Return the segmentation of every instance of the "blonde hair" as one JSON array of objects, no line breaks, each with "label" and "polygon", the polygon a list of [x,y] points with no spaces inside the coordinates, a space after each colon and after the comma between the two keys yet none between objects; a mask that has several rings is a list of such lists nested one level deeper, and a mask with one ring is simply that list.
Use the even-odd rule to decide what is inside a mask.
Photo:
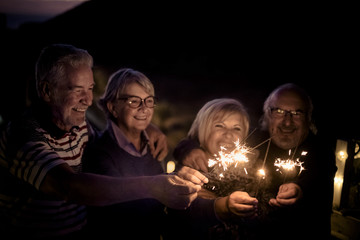
[{"label": "blonde hair", "polygon": [[241,102],[235,99],[229,98],[218,98],[220,99],[215,99],[208,102],[200,109],[196,116],[188,133],[188,137],[192,139],[198,140],[201,146],[205,146],[206,139],[207,139],[211,132],[211,127],[214,121],[218,119],[222,119],[234,113],[239,113],[243,118],[244,123],[245,127],[244,136],[247,136],[249,131],[249,116],[245,108]]}]

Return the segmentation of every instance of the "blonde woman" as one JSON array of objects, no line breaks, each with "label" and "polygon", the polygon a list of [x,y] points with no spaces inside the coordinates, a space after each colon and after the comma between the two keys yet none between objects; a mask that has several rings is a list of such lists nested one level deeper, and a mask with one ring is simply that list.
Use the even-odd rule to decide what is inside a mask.
[{"label": "blonde woman", "polygon": [[[204,160],[198,161],[192,156],[193,161],[191,167],[202,170],[207,173],[209,169],[207,161],[215,156],[224,147],[229,153],[236,148],[236,142],[241,142],[247,137],[249,130],[249,116],[245,108],[241,102],[235,99],[229,98],[219,98],[207,102],[198,112],[188,133],[187,139],[176,147],[174,154],[182,154],[178,152],[184,151],[183,147],[188,147],[190,142],[192,149],[196,144],[197,148],[191,151],[198,151],[198,157]],[[257,206],[258,202],[256,198],[252,197],[245,191],[236,191],[230,192],[223,195],[219,195],[206,189],[202,189],[198,196],[207,199],[215,199],[215,206],[216,214],[222,222],[231,223],[245,221],[248,219],[252,219],[257,216]],[[200,237],[199,229],[202,229],[204,235],[213,239],[223,239],[224,235],[238,234],[227,230],[226,224],[219,223],[204,230],[201,226],[194,228],[190,235],[196,235]],[[177,225],[184,224],[183,229],[190,228],[185,225],[194,225],[193,219],[199,219],[194,211],[190,215],[189,220],[187,219]],[[236,228],[239,225],[235,224]]]}]

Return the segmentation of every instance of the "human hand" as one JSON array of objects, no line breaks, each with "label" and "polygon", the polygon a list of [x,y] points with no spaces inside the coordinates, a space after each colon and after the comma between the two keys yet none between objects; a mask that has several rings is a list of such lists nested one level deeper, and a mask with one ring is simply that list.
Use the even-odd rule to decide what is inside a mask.
[{"label": "human hand", "polygon": [[191,150],[191,151],[184,159],[182,163],[182,164],[204,172],[208,172],[208,167],[207,169],[208,161],[207,157],[204,151],[198,148],[195,149]]},{"label": "human hand", "polygon": [[186,180],[190,181],[194,184],[201,186],[205,183],[208,183],[209,179],[198,171],[192,168],[185,166],[184,166],[177,172],[176,173],[177,175]]},{"label": "human hand", "polygon": [[258,200],[252,197],[246,192],[236,191],[228,196],[219,198],[215,202],[215,210],[220,219],[223,220],[234,219],[234,215],[237,218],[253,218],[257,216],[257,208]]},{"label": "human hand", "polygon": [[197,194],[201,187],[202,186],[194,184],[191,182],[183,179],[175,175],[155,175],[149,182],[149,186],[151,187],[150,191],[153,197],[158,200],[166,206],[170,208],[177,209],[185,209],[190,206],[192,202],[197,198]]},{"label": "human hand", "polygon": [[285,183],[280,186],[279,189],[278,193],[276,197],[269,200],[269,204],[274,207],[275,206],[280,207],[289,206],[295,204],[302,196],[302,191],[299,185],[298,185],[294,183]]},{"label": "human hand", "polygon": [[146,129],[146,131],[149,137],[149,142],[148,144],[153,157],[159,161],[161,161],[167,156],[168,152],[168,147],[167,138],[166,136],[158,127],[151,123]]},{"label": "human hand", "polygon": [[228,207],[231,213],[232,213],[240,217],[252,218],[253,217],[257,216],[257,208],[258,200],[255,198],[250,196],[247,192],[240,191],[236,191],[229,195],[228,200]]}]

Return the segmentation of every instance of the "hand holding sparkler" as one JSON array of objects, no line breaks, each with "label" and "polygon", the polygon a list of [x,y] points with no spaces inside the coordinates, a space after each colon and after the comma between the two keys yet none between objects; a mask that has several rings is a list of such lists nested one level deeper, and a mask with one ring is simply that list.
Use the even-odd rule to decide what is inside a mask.
[{"label": "hand holding sparkler", "polygon": [[270,199],[269,204],[274,207],[275,206],[279,207],[292,205],[296,203],[302,196],[302,191],[299,185],[298,185],[294,183],[285,183],[280,186],[279,189],[277,196],[274,198]]},{"label": "hand holding sparkler", "polygon": [[184,179],[189,181],[197,185],[203,185],[204,183],[208,183],[209,179],[198,171],[189,167],[185,166],[183,166],[177,173],[177,175]]},{"label": "hand holding sparkler", "polygon": [[[299,175],[305,169],[302,165],[303,163],[298,159],[293,160],[297,147],[295,150],[291,158],[283,160],[284,159],[278,158],[275,160],[274,165],[278,168],[277,171],[284,175],[283,183],[279,188],[276,198],[270,199],[269,204],[272,206],[279,206],[277,207],[292,205],[298,201],[302,196],[302,191],[299,185],[292,183],[286,183],[286,179],[290,173],[292,177],[295,175]],[[306,156],[308,152],[304,151],[301,154],[301,156]],[[291,154],[291,150],[289,150],[289,157]],[[295,170],[298,169],[298,171]]]},{"label": "hand holding sparkler", "polygon": [[[300,161],[299,158],[293,160],[294,155],[290,158],[292,159],[285,159],[278,158],[275,160],[274,165],[275,166],[277,167],[277,171],[284,175],[284,178],[283,183],[285,183],[287,178],[289,174],[292,174],[291,178],[292,177],[294,177],[296,175],[300,175],[300,173],[306,169],[302,166],[303,162]],[[303,156],[304,156],[308,153],[304,151],[300,154]],[[291,150],[289,150],[289,157],[291,153]],[[295,170],[298,169],[298,171]]]},{"label": "hand holding sparkler", "polygon": [[146,181],[146,185],[152,186],[150,188],[146,188],[148,191],[148,197],[156,199],[165,205],[171,208],[176,209],[185,209],[197,198],[198,194],[202,187],[191,182],[183,179],[178,176],[174,175],[167,175],[163,174],[161,175],[148,176],[145,181]]},{"label": "hand holding sparkler", "polygon": [[237,191],[233,193],[228,197],[228,206],[231,212],[236,215],[242,217],[253,217],[257,215],[257,207],[258,201],[255,197],[250,197],[248,193],[240,191]]},{"label": "hand holding sparkler", "polygon": [[218,216],[223,220],[227,220],[232,219],[232,220],[244,218],[253,218],[257,216],[257,209],[258,199],[251,197],[248,193],[241,191],[236,191],[228,196],[217,199],[215,203],[215,209]]}]

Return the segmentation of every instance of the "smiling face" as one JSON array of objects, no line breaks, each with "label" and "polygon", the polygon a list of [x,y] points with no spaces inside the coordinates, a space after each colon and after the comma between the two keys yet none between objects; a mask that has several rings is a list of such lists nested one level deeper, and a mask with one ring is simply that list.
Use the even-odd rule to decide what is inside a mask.
[{"label": "smiling face", "polygon": [[245,138],[246,134],[244,121],[244,117],[239,113],[232,113],[225,116],[221,119],[215,119],[211,126],[209,134],[205,141],[205,149],[207,149],[210,154],[217,154],[220,150],[220,146],[225,147],[229,151],[233,150],[236,144],[234,144],[237,140],[241,141]]},{"label": "smiling face", "polygon": [[67,67],[66,78],[60,81],[53,87],[48,86],[49,90],[49,94],[45,96],[44,100],[50,105],[52,114],[53,122],[61,129],[68,132],[72,127],[81,125],[85,120],[85,114],[88,107],[91,106],[93,98],[93,92],[94,82],[92,69],[87,66],[83,65],[75,69],[71,67]]},{"label": "smiling face", "polygon": [[[269,119],[269,132],[272,137],[272,141],[279,147],[285,150],[293,148],[302,143],[302,142],[307,136],[309,132],[309,126],[306,114],[296,117],[293,116],[289,113],[284,114],[284,116],[278,116],[272,113]],[[272,103],[272,107],[281,109],[289,111],[301,111],[305,113],[307,112],[306,106],[303,100],[299,95],[292,91],[283,91],[277,95]]]},{"label": "smiling face", "polygon": [[[152,119],[154,111],[154,108],[150,108],[145,106],[143,102],[140,106],[136,108],[132,108],[127,100],[122,99],[118,99],[113,102],[108,102],[108,107],[120,129],[124,132],[125,135],[134,134],[140,134],[144,130],[145,130],[150,123]],[[127,85],[121,95],[126,96],[135,96],[140,97],[142,100],[151,95],[145,91],[144,87],[136,83],[131,83]]]}]

